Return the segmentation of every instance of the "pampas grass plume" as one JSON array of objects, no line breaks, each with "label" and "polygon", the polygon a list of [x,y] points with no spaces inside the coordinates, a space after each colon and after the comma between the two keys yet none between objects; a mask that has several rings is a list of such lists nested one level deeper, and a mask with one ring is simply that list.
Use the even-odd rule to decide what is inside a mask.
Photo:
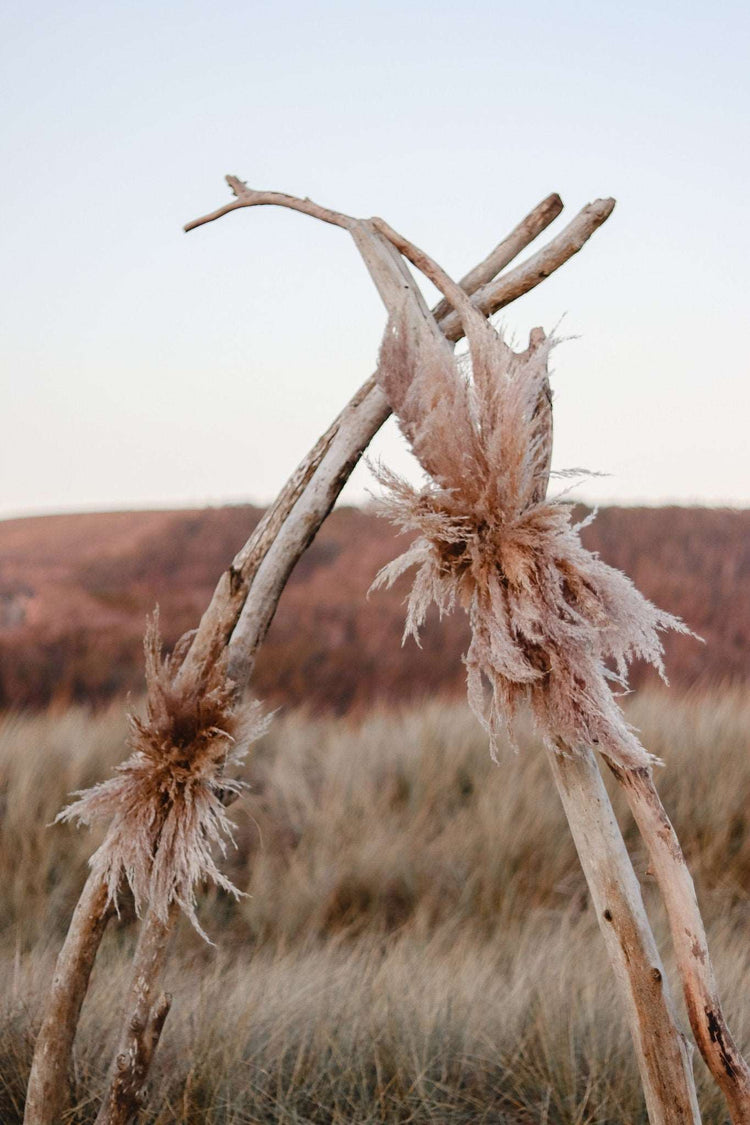
[{"label": "pampas grass plume", "polygon": [[196,887],[207,879],[238,897],[239,891],[219,869],[212,854],[217,846],[223,855],[234,831],[226,813],[226,804],[242,792],[246,784],[226,772],[243,762],[250,744],[266,732],[270,721],[257,702],[245,707],[236,703],[233,684],[227,679],[225,658],[215,664],[200,687],[176,677],[190,634],[179,643],[171,656],[162,656],[157,613],[148,625],[144,640],[147,693],[146,719],[129,714],[131,755],[117,768],[116,776],[76,795],[77,799],[60,813],[57,819],[89,825],[102,821],[109,822],[105,840],[91,858],[92,870],[105,880],[114,904],[123,879],[130,885],[139,915],[148,903],[165,923],[170,905],[175,901],[205,938],[196,918]]},{"label": "pampas grass plume", "polygon": [[[469,704],[489,731],[493,758],[500,726],[507,728],[521,703],[529,704],[546,741],[557,749],[592,745],[625,767],[649,766],[652,760],[623,716],[612,688],[626,689],[628,665],[636,657],[652,663],[663,677],[661,629],[690,632],[679,619],[656,608],[638,592],[629,579],[583,547],[568,503],[547,496],[552,444],[552,413],[547,369],[551,340],[537,337],[526,352],[515,353],[489,323],[467,327],[471,368],[466,371],[446,340],[409,317],[405,311],[390,322],[380,353],[379,378],[403,431],[428,478],[420,489],[382,468],[375,471],[386,490],[379,509],[400,528],[418,533],[409,550],[380,571],[373,586],[390,585],[404,571],[417,567],[408,602],[405,635],[417,636],[430,604],[444,614],[460,604],[470,617],[471,642],[465,658]],[[488,714],[485,703],[484,680],[492,687]]]}]

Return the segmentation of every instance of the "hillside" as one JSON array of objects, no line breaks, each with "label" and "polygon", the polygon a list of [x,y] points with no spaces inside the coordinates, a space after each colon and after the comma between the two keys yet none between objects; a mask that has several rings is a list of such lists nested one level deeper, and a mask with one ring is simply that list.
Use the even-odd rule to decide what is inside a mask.
[{"label": "hillside", "polygon": [[[192,511],[103,513],[26,518],[0,522],[0,707],[38,706],[87,698],[100,701],[141,686],[141,639],[145,617],[158,602],[167,643],[196,625],[220,574],[261,516],[259,508],[237,506]],[[412,642],[400,647],[405,586],[365,596],[375,574],[401,547],[389,526],[367,511],[342,507],[334,512],[297,568],[284,595],[257,669],[254,688],[267,700],[344,712],[379,699],[400,700],[461,691],[464,673],[459,659],[467,641],[466,624],[460,613],[440,623],[431,617],[420,650]],[[670,507],[659,509],[604,509],[584,534],[587,545],[630,575],[643,592],[662,607],[683,617],[707,644],[681,637],[667,638],[667,665],[672,683],[682,687],[748,679],[750,643],[750,511]]]}]

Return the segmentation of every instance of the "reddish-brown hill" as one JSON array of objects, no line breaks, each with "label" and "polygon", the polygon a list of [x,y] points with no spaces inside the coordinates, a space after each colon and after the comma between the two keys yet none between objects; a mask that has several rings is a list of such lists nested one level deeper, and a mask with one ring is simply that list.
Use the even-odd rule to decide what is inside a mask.
[{"label": "reddish-brown hill", "polygon": [[[35,706],[84,698],[100,701],[141,686],[141,639],[145,617],[157,602],[167,643],[196,624],[218,577],[260,516],[259,509],[239,506],[194,511],[115,513],[37,517],[0,522],[0,707]],[[466,623],[459,613],[440,623],[433,617],[424,632],[422,648],[400,645],[405,587],[365,596],[375,573],[400,547],[389,527],[371,514],[351,507],[336,510],[295,571],[282,600],[256,672],[255,688],[267,700],[346,710],[379,699],[398,700],[461,689],[463,678],[460,656],[466,645]],[[645,594],[664,608],[681,615],[708,643],[680,637],[667,638],[667,661],[672,682],[683,687],[750,678],[750,511],[669,507],[660,509],[604,509],[584,534],[588,546],[628,573]]]}]

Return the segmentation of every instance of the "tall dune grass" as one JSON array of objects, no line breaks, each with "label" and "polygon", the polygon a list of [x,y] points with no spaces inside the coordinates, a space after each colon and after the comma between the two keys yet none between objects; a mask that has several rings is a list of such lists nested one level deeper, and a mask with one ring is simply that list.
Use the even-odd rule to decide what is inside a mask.
[{"label": "tall dune grass", "polygon": [[[156,1065],[148,1123],[251,1123],[491,1122],[596,1125],[646,1122],[635,1063],[572,844],[541,749],[529,731],[521,732],[521,752],[491,764],[484,735],[463,705],[429,704],[400,713],[374,712],[359,724],[282,715],[256,749],[246,771],[253,789],[232,811],[239,841],[226,872],[248,896],[237,902],[219,890],[208,892],[198,913],[217,949],[206,947],[186,923],[179,928],[167,983],[176,995]],[[124,707],[116,705],[94,717],[82,709],[36,716],[5,716],[0,729],[0,1122],[20,1123],[26,1077],[43,994],[94,843],[89,833],[50,823],[70,793],[105,777],[124,752]],[[719,692],[695,698],[666,694],[640,698],[627,709],[649,750],[667,761],[659,784],[696,876],[729,1014],[744,1047],[750,1038],[750,702],[747,692]],[[78,1037],[71,1125],[93,1121],[104,1068],[114,1046],[113,998],[122,995],[135,933],[132,904],[123,898],[120,920],[106,936]],[[629,817],[613,793],[662,938],[664,927]],[[697,1060],[702,1109],[708,1125],[724,1122],[719,1100]]]}]

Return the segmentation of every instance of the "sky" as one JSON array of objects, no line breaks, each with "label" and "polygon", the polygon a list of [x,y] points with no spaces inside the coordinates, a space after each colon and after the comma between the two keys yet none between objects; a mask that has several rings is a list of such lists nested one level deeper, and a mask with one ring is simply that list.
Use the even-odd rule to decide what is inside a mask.
[{"label": "sky", "polygon": [[[521,345],[536,324],[568,338],[554,352],[557,469],[581,466],[607,475],[584,482],[581,496],[599,503],[750,504],[750,375],[745,334],[750,230],[745,188],[750,179],[750,8],[744,3],[483,2],[348,3],[252,2],[6,3],[0,19],[0,121],[2,244],[0,263],[0,515],[268,501],[360,383],[373,369],[386,313],[346,232],[282,210],[242,210],[186,235],[181,226],[231,199],[223,177],[232,172],[254,187],[284,190],[361,217],[379,213],[460,277],[548,192],[559,191],[567,207],[547,238],[595,197],[615,196],[616,211],[581,253],[539,288],[504,311],[499,323]],[[372,456],[416,477],[409,453],[392,420],[372,445]],[[344,499],[359,503],[374,486],[365,466],[356,471]]]}]

